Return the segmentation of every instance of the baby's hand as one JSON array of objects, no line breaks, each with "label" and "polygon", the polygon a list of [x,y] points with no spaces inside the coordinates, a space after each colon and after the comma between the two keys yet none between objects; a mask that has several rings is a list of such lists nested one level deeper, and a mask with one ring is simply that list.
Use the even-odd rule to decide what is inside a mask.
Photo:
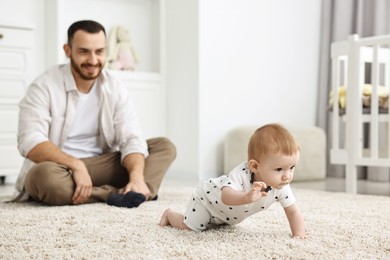
[{"label": "baby's hand", "polygon": [[258,200],[262,197],[267,196],[267,186],[264,182],[260,182],[254,182],[251,189],[246,195],[246,200],[249,204]]},{"label": "baby's hand", "polygon": [[289,235],[292,237],[290,238],[297,239],[308,239],[309,237],[309,233],[305,232],[301,234],[297,234],[293,235],[295,234]]},{"label": "baby's hand", "polygon": [[304,234],[306,235],[297,235],[291,236],[291,238],[296,239],[308,239],[309,238],[308,234]]}]

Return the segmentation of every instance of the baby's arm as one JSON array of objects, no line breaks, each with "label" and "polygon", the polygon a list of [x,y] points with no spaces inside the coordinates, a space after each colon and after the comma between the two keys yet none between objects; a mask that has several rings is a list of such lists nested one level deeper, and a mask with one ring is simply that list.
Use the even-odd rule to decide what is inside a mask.
[{"label": "baby's arm", "polygon": [[298,206],[294,203],[294,204],[288,207],[284,208],[287,217],[289,222],[292,233],[292,237],[295,238],[301,238],[303,239],[307,237],[307,235],[305,231],[305,228],[303,216]]},{"label": "baby's arm", "polygon": [[248,192],[241,191],[237,191],[227,186],[223,187],[221,193],[221,199],[224,204],[229,205],[241,205],[248,204],[254,202],[258,200],[262,197],[267,196],[267,190],[266,192],[267,185],[263,182],[254,182],[250,191]]}]

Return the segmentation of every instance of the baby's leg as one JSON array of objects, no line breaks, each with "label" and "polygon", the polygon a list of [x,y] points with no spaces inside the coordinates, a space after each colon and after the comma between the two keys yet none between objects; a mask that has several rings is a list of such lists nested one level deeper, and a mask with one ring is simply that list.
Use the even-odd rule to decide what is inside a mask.
[{"label": "baby's leg", "polygon": [[171,226],[180,229],[185,229],[190,230],[190,228],[189,228],[183,223],[184,217],[183,215],[170,209],[166,209],[163,214],[160,221],[160,224],[159,224],[161,227],[166,226]]}]

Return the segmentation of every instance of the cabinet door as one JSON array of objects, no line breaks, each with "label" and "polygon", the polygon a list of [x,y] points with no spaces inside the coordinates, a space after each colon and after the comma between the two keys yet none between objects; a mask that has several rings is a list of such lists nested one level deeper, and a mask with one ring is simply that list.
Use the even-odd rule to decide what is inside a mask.
[{"label": "cabinet door", "polygon": [[18,119],[18,108],[16,104],[0,104],[0,119],[2,123],[0,125],[0,176],[15,174],[17,174],[22,162],[22,158],[19,153],[17,149],[17,142],[16,138]]},{"label": "cabinet door", "polygon": [[166,110],[165,89],[162,82],[162,78],[159,74],[147,73],[129,74],[111,71],[111,73],[121,79],[124,87],[128,90],[133,101],[134,101],[135,107],[140,124],[145,135],[148,138],[159,136],[164,136],[166,133]]},{"label": "cabinet door", "polygon": [[0,24],[0,77],[11,77],[24,78],[28,75],[31,68],[31,54],[33,43],[33,31],[25,29],[10,28],[2,27]]},{"label": "cabinet door", "polygon": [[10,26],[0,26],[0,123],[0,176],[18,174],[23,159],[20,155],[17,149],[18,104],[19,100],[23,97],[27,85],[27,81],[31,67],[33,40],[33,31],[25,28],[18,28]]}]

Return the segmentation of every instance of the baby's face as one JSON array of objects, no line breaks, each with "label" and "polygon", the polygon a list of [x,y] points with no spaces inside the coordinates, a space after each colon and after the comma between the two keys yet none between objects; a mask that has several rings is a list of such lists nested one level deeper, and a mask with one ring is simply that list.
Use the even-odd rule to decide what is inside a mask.
[{"label": "baby's face", "polygon": [[298,163],[300,155],[298,151],[297,153],[291,156],[287,156],[280,153],[267,155],[263,160],[259,161],[256,168],[251,170],[255,173],[255,181],[263,181],[269,186],[273,187],[277,189],[281,189],[292,181],[294,174],[295,167]]}]

